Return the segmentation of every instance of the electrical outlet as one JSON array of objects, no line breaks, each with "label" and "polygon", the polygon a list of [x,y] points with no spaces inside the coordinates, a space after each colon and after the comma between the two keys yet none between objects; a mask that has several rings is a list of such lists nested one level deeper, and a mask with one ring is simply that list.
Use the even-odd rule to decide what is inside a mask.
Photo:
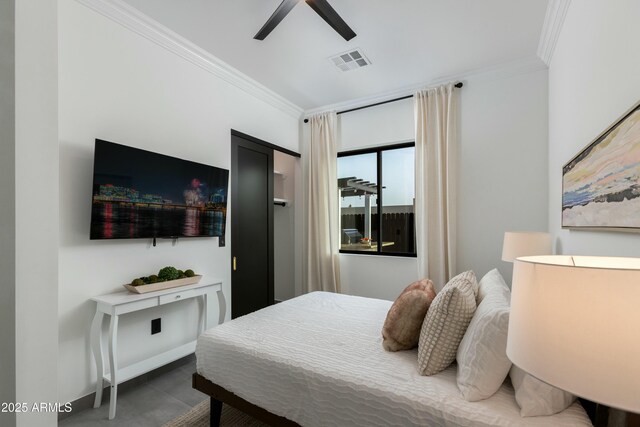
[{"label": "electrical outlet", "polygon": [[153,319],[151,322],[151,335],[156,334],[161,332],[161,318],[156,318],[158,319]]}]

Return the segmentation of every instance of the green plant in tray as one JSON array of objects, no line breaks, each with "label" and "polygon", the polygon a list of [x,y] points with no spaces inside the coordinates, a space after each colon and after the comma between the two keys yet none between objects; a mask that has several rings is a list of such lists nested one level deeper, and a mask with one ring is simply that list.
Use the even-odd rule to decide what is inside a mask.
[{"label": "green plant in tray", "polygon": [[161,269],[160,270],[158,274],[158,278],[160,279],[169,280],[174,280],[179,278],[179,272],[176,268],[171,266],[168,266]]},{"label": "green plant in tray", "polygon": [[149,276],[137,278],[132,281],[130,285],[137,286],[141,286],[141,285],[157,283],[179,279],[186,278],[194,277],[195,275],[194,271],[191,268],[185,271],[176,269],[176,268],[171,266],[167,266],[159,270],[157,275],[154,274]]}]

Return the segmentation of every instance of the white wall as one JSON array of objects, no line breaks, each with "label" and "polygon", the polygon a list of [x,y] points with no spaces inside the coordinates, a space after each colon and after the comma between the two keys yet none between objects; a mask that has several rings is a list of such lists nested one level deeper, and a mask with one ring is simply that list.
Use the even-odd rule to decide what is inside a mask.
[{"label": "white wall", "polygon": [[471,80],[461,90],[460,156],[458,212],[457,271],[473,269],[479,278],[493,268],[498,267],[507,283],[511,284],[512,264],[501,261],[502,245],[505,231],[546,231],[548,227],[547,216],[547,161],[548,107],[547,100],[548,82],[547,69],[499,79]]},{"label": "white wall", "polygon": [[[469,78],[460,92],[459,175],[457,263],[458,272],[473,268],[479,278],[492,268],[498,267],[509,282],[512,266],[500,260],[504,232],[508,230],[547,230],[547,71],[541,70],[498,78],[481,77]],[[414,140],[413,99],[408,99],[345,114],[339,116],[339,152],[373,146]],[[395,300],[400,290],[417,278],[416,258],[388,257],[344,254],[340,256],[341,282],[345,293]]]},{"label": "white wall", "polygon": [[558,253],[621,256],[640,256],[640,247],[637,234],[565,230],[561,229],[561,204],[562,166],[621,116],[625,111],[638,102],[640,91],[640,56],[637,50],[637,41],[640,37],[640,27],[636,24],[640,13],[640,3],[636,0],[620,0],[612,1],[582,0],[571,2],[549,69],[549,223]]},{"label": "white wall", "polygon": [[[0,344],[0,390],[0,402],[16,402],[15,352],[16,351],[15,284],[16,271],[15,254],[15,110],[15,0],[0,2],[0,201],[0,269],[2,276],[0,283]],[[11,426],[15,424],[15,414],[11,412],[0,412],[0,425]]]},{"label": "white wall", "polygon": [[[16,401],[29,403],[58,402],[56,370],[57,366],[58,326],[57,322],[58,274],[59,211],[58,188],[59,169],[58,158],[58,89],[57,2],[42,0],[19,0],[15,6],[15,73],[16,121],[15,148],[16,218],[15,226],[16,244],[16,280],[15,284],[16,304]],[[33,427],[56,425],[57,413],[36,413],[17,414],[17,425]]]},{"label": "white wall", "polygon": [[338,115],[338,152],[346,151],[375,146],[411,141],[415,140],[414,122],[413,99],[404,100]]},{"label": "white wall", "polygon": [[[134,277],[152,273],[164,266],[190,267],[204,275],[204,282],[221,278],[228,305],[230,301],[230,246],[220,248],[216,238],[181,239],[175,247],[168,241],[160,240],[154,249],[147,240],[110,241],[89,241],[90,207],[94,138],[100,138],[224,168],[230,168],[230,129],[234,129],[298,152],[298,119],[262,101],[74,1],[59,2],[60,36],[60,200],[61,212],[60,229],[59,364],[60,400],[72,400],[94,391],[95,369],[90,351],[88,331],[95,305],[88,300],[92,296],[119,290]],[[197,305],[195,301],[186,301],[126,316],[121,322],[119,339],[120,361],[126,365],[157,352],[194,339],[196,334]],[[162,333],[151,337],[150,319],[162,317]],[[212,307],[208,319],[217,319],[217,309]]]}]

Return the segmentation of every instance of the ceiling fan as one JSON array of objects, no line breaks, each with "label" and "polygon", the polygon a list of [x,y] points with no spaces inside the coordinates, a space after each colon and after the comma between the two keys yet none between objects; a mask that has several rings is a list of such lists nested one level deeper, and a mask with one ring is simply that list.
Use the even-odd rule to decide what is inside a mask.
[{"label": "ceiling fan", "polygon": [[[326,0],[305,0],[305,2],[337,32],[346,40],[348,41],[355,37],[356,33],[352,30]],[[292,9],[295,5],[303,0],[283,0],[282,2],[260,30],[253,38],[259,40],[264,40],[267,36],[284,18]]]}]

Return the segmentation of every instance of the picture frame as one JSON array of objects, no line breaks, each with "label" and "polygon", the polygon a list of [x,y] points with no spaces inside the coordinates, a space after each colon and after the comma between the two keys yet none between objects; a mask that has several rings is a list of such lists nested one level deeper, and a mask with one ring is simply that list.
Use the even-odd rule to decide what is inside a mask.
[{"label": "picture frame", "polygon": [[562,167],[562,228],[573,229],[640,232],[640,100]]}]

